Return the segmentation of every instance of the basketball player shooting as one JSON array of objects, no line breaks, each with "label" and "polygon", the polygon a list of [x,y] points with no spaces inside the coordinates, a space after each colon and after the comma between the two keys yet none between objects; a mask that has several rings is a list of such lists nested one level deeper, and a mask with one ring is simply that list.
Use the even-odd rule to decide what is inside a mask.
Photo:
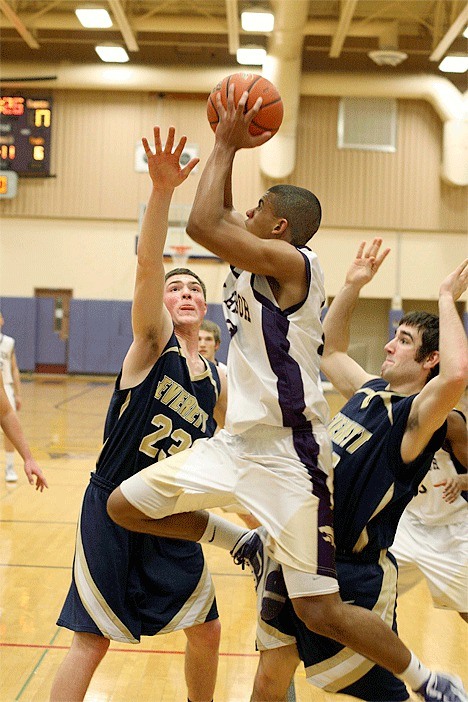
[{"label": "basketball player shooting", "polygon": [[320,313],[325,300],[322,272],[316,254],[305,246],[319,228],[321,216],[320,202],[309,190],[289,185],[273,185],[244,218],[232,208],[231,177],[235,155],[240,149],[257,147],[269,139],[269,132],[253,137],[248,128],[261,106],[261,98],[245,113],[246,91],[236,105],[231,84],[225,109],[218,94],[216,102],[219,115],[214,147],[202,174],[187,229],[192,238],[232,265],[224,286],[224,311],[231,338],[228,365],[228,403],[225,428],[211,438],[143,470],[122,483],[108,498],[108,513],[120,525],[132,531],[210,543],[230,550],[235,562],[249,564],[258,580],[263,572],[263,543],[257,532],[250,532],[206,510],[238,502],[257,518],[267,531],[266,551],[282,565],[286,586],[296,612],[310,630],[338,641],[405,679],[414,690],[421,687],[429,673],[382,620],[373,612],[341,602],[335,571],[331,501],[332,462],[330,441],[327,431],[328,407],[319,383],[320,357],[323,343]]}]

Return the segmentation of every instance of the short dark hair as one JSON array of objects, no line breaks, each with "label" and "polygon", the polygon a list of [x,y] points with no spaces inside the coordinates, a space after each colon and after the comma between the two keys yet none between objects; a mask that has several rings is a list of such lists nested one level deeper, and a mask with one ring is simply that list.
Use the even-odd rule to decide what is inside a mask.
[{"label": "short dark hair", "polygon": [[218,324],[210,320],[204,319],[200,326],[200,330],[203,330],[213,334],[214,342],[220,344],[221,342],[221,330]]},{"label": "short dark hair", "polygon": [[321,221],[322,212],[320,203],[317,197],[310,191],[301,187],[285,184],[281,184],[270,187],[268,192],[274,195],[272,204],[273,210],[275,215],[287,219],[291,235],[291,243],[295,246],[303,246],[312,238],[319,228]]},{"label": "short dark hair", "polygon": [[182,268],[176,268],[171,270],[165,274],[165,282],[171,277],[179,275],[190,275],[196,279],[199,283],[202,289],[205,300],[206,302],[206,287],[204,283],[200,277],[190,269],[180,267]]},{"label": "short dark hair", "polygon": [[[421,334],[421,345],[417,351],[414,359],[419,363],[425,360],[430,354],[439,349],[439,316],[420,311],[412,311],[405,314],[399,321],[399,326],[403,324],[417,329]],[[427,379],[428,381],[439,374],[439,363],[430,372]]]}]

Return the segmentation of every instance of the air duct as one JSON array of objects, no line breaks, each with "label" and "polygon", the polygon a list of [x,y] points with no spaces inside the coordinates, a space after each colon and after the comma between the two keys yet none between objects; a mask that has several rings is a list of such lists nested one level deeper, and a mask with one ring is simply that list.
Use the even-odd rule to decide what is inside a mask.
[{"label": "air duct", "polygon": [[[289,41],[289,31],[281,33],[282,41],[272,48],[272,53],[263,73],[278,86],[285,103],[285,120],[278,135],[260,149],[260,167],[265,175],[276,180],[283,179],[290,175],[295,166],[299,96],[372,97],[393,97],[399,99],[419,99],[428,101],[434,108],[444,124],[441,175],[448,183],[459,186],[468,185],[468,92],[462,94],[447,78],[430,75],[378,75],[347,73],[310,73],[301,75],[298,59],[288,54],[284,42]],[[2,65],[2,75],[11,77],[0,81],[1,88],[30,88],[144,91],[203,93],[208,95],[214,85],[224,76],[232,72],[232,67],[202,68],[192,69],[177,66],[163,69],[127,65],[123,66],[47,64],[10,64],[5,61]],[[58,77],[53,80],[37,81],[41,75]],[[251,67],[252,72],[258,72],[258,68]],[[23,79],[31,75],[30,81]]]}]

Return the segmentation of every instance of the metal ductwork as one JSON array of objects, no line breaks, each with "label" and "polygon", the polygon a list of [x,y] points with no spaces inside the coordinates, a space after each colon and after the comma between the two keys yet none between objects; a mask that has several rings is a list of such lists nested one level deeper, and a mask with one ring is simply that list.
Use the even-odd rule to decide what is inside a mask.
[{"label": "metal ductwork", "polygon": [[[276,137],[260,148],[260,168],[265,175],[276,180],[281,180],[291,174],[295,167],[298,113],[300,96],[371,97],[391,97],[399,99],[419,99],[429,101],[443,121],[443,147],[441,175],[448,183],[459,186],[468,185],[468,91],[464,95],[446,78],[429,75],[412,75],[384,76],[349,73],[315,73],[301,74],[300,58],[303,34],[297,28],[304,20],[293,13],[278,9],[279,24],[277,35],[269,48],[270,54],[263,72],[279,89],[285,104],[284,122]],[[30,88],[168,92],[209,94],[213,86],[224,76],[233,72],[231,67],[219,67],[215,69],[172,67],[160,69],[150,67],[54,64],[10,64],[6,61],[2,63],[3,78],[0,82],[2,88]],[[56,76],[55,80],[40,80],[41,76]],[[298,10],[304,3],[298,0]],[[258,68],[252,67],[252,72],[258,72]]]},{"label": "metal ductwork", "polygon": [[261,147],[260,166],[263,173],[272,178],[280,180],[288,176],[294,170],[296,155],[297,129],[301,91],[302,57],[304,36],[303,28],[307,20],[308,4],[302,0],[291,0],[287,3],[279,2],[272,3],[275,16],[275,31],[268,44],[267,60],[263,67],[263,75],[275,85],[282,97],[284,108],[283,122],[280,130],[273,139]]}]

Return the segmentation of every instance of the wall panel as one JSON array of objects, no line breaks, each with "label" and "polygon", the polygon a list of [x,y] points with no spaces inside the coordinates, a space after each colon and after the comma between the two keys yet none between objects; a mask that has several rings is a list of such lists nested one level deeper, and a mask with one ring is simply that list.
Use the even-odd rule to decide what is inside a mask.
[{"label": "wall panel", "polygon": [[[58,91],[54,93],[55,116],[52,135],[52,167],[56,177],[48,179],[20,179],[17,198],[10,200],[0,200],[0,212],[5,216],[107,219],[134,221],[138,219],[139,205],[147,200],[150,184],[148,176],[134,171],[134,149],[144,134],[151,139],[153,124],[160,123],[164,136],[169,125],[174,125],[179,135],[186,134],[189,141],[199,144],[202,166],[206,161],[213,143],[213,135],[206,118],[204,96],[177,96],[142,93],[75,91]],[[424,101],[398,100],[398,148],[395,154],[337,148],[337,124],[338,98],[305,97],[301,99],[296,169],[288,180],[313,190],[321,198],[324,210],[324,225],[329,227],[399,229],[466,232],[468,227],[467,189],[444,184],[440,177],[442,125],[433,108]],[[235,206],[242,211],[252,206],[271,182],[259,174],[257,149],[242,151],[237,157],[234,173]],[[192,203],[201,170],[175,191],[174,203]]]}]

